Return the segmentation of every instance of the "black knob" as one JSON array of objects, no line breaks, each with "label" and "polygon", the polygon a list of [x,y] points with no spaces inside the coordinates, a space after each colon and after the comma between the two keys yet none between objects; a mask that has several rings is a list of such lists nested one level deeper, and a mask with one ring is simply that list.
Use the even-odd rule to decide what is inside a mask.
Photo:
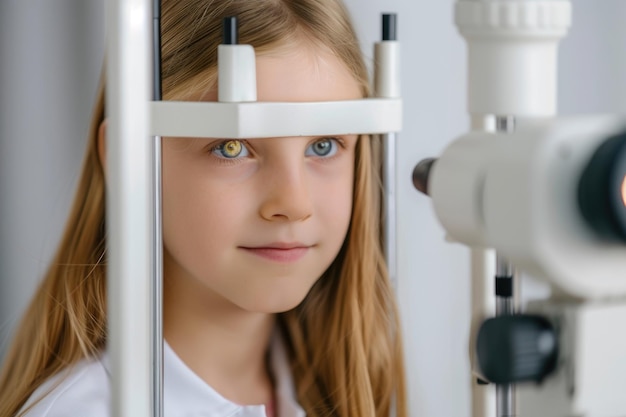
[{"label": "black knob", "polygon": [[238,21],[236,16],[230,16],[223,19],[223,45],[233,45],[238,44]]},{"label": "black knob", "polygon": [[488,319],[482,324],[477,337],[477,356],[481,373],[491,382],[498,384],[505,384],[529,381],[540,382],[556,368],[558,352],[557,334],[553,327],[548,320],[540,316],[528,315],[511,315]]},{"label": "black knob", "polygon": [[390,13],[388,14],[383,14],[382,27],[383,25],[382,34],[382,41],[397,41],[397,15],[394,13]]},{"label": "black knob", "polygon": [[596,150],[583,171],[578,186],[578,202],[581,214],[588,224],[600,238],[611,241],[626,242],[626,131],[603,142]]},{"label": "black knob", "polygon": [[435,158],[428,158],[419,162],[415,167],[412,174],[412,180],[414,185],[416,189],[429,196],[429,189],[428,187],[431,170],[434,164],[438,160]]}]

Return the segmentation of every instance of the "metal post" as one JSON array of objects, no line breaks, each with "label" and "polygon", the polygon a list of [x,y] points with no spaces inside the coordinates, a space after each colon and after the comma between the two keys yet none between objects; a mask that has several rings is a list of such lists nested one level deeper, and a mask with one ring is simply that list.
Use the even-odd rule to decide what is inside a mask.
[{"label": "metal post", "polygon": [[[163,417],[163,391],[164,387],[163,360],[163,252],[162,225],[162,140],[161,136],[155,136],[153,144],[153,191],[154,195],[153,212],[154,237],[153,242],[153,275],[152,284],[153,288],[152,309],[153,315],[151,328],[153,329],[152,339],[153,353],[152,379],[153,387],[153,417]],[[153,0],[152,11],[152,43],[153,47],[152,62],[152,82],[153,88],[152,97],[154,101],[162,101],[161,47],[161,0]]]},{"label": "metal post", "polygon": [[[496,316],[513,315],[518,308],[515,304],[515,297],[519,295],[514,293],[515,289],[515,276],[513,266],[505,259],[496,252],[496,272],[495,276],[496,284]],[[517,412],[515,386],[512,384],[501,384],[496,386],[496,412],[498,417],[512,417],[517,416]],[[495,121],[495,131],[499,133],[512,133],[515,129],[515,118],[512,116],[496,116]]]},{"label": "metal post", "polygon": [[383,145],[383,177],[384,199],[384,222],[383,226],[384,232],[384,253],[388,268],[389,277],[393,285],[397,287],[397,227],[396,204],[396,142],[397,136],[394,132],[382,135]]},{"label": "metal post", "polygon": [[[392,285],[397,286],[397,229],[396,206],[396,140],[397,136],[394,132],[381,135],[383,149],[382,172],[384,193],[383,208],[383,229],[384,253]],[[382,14],[382,32],[381,41],[376,43],[374,52],[375,60],[374,88],[376,97],[385,98],[397,98],[401,97],[400,88],[400,45],[397,40],[397,14]]]},{"label": "metal post", "polygon": [[154,363],[152,347],[152,309],[153,239],[155,235],[153,219],[153,141],[149,140],[149,111],[151,70],[150,59],[150,44],[151,6],[149,0],[112,0],[108,3],[107,108],[108,123],[107,136],[107,221],[109,256],[107,270],[109,330],[108,350],[111,362],[112,415],[119,417],[147,417],[152,415],[153,399],[152,367]]}]

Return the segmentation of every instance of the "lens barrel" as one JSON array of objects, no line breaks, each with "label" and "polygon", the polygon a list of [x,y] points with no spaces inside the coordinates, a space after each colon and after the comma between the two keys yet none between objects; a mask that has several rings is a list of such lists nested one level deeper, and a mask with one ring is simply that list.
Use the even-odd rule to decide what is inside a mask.
[{"label": "lens barrel", "polygon": [[589,226],[602,238],[609,241],[626,243],[626,131],[621,133],[606,140],[598,147],[583,171],[578,186],[578,202],[581,213]]}]

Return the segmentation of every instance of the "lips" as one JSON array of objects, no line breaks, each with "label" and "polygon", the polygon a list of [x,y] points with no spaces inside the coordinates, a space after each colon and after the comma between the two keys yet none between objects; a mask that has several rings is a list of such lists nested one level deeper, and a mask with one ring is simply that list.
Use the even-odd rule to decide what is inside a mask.
[{"label": "lips", "polygon": [[273,242],[275,243],[265,244],[260,246],[248,247],[239,247],[248,253],[274,262],[287,263],[296,262],[306,255],[312,246],[297,242]]}]

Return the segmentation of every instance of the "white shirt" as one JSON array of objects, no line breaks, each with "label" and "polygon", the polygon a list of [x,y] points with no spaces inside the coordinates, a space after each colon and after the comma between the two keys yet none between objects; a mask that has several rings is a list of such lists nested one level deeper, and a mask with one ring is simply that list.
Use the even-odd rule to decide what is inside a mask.
[{"label": "white shirt", "polygon": [[[110,376],[108,356],[105,352],[101,357],[83,360],[66,372],[62,372],[52,377],[36,390],[26,404],[25,408],[36,400],[43,397],[25,416],[30,417],[110,417]],[[264,405],[241,406],[224,398],[192,371],[176,354],[167,343],[164,343],[164,417],[266,417]],[[270,355],[270,366],[276,382],[276,402],[275,406],[278,417],[305,417],[305,411],[297,404],[292,377],[287,361],[286,353],[280,337],[274,337],[271,344]]]}]

